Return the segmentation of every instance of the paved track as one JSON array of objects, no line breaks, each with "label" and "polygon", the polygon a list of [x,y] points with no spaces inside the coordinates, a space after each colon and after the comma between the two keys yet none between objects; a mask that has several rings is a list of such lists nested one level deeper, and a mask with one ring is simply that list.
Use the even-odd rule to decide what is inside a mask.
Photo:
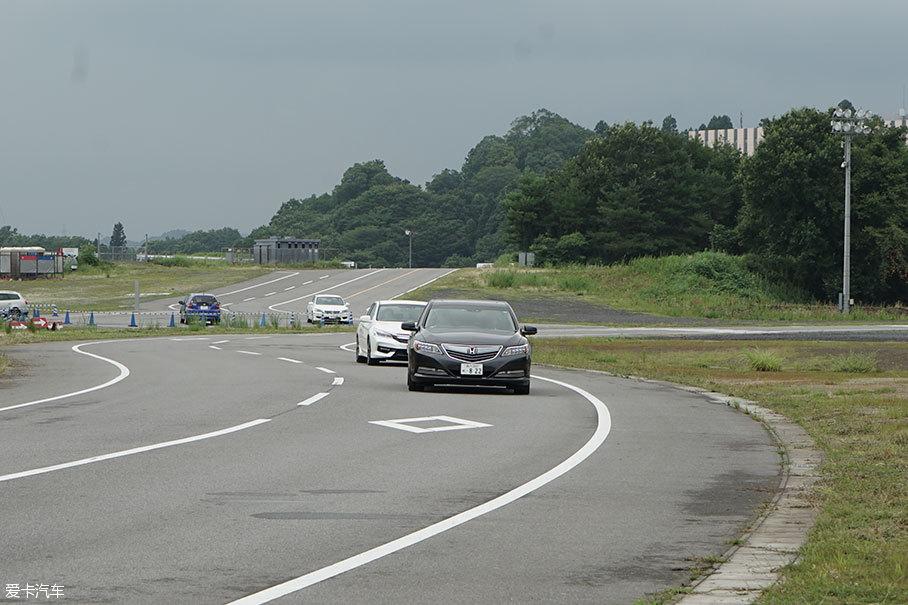
[{"label": "paved track", "polygon": [[[353,558],[341,574],[286,595],[281,602],[527,602],[626,603],[683,581],[695,559],[721,553],[778,484],[779,459],[769,434],[748,416],[685,391],[591,373],[535,368],[537,379],[528,398],[490,390],[437,389],[424,394],[406,391],[404,365],[366,366],[354,363],[349,334],[219,336],[187,333],[185,337],[116,341],[84,345],[57,343],[11,349],[13,363],[28,362],[26,373],[11,372],[0,392],[0,584],[57,583],[70,603],[227,603]],[[406,537],[505,495],[531,482],[527,495],[421,541]],[[488,425],[441,431],[427,429],[456,426],[451,420],[409,421],[412,432],[374,422],[439,416]],[[408,546],[357,567],[364,553],[403,538]],[[579,463],[545,484],[539,479],[568,460]],[[339,287],[376,287],[369,292],[388,297],[379,281]]]}]

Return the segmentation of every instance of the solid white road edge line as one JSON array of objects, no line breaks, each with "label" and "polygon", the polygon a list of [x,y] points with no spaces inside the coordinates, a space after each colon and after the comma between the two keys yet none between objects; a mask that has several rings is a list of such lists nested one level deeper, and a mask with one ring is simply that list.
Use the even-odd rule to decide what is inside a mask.
[{"label": "solid white road edge line", "polygon": [[329,395],[329,392],[321,392],[297,404],[297,407],[302,406],[308,406],[316,402]]},{"label": "solid white road edge line", "polygon": [[511,503],[554,480],[577,466],[594,452],[604,442],[610,431],[611,423],[609,411],[603,402],[583,389],[563,382],[533,375],[533,379],[546,381],[574,391],[589,401],[596,409],[598,420],[596,431],[584,446],[568,458],[545,473],[510,491],[487,502],[422,529],[339,562],[234,601],[230,604],[258,604],[265,603],[331,578],[428,539]]},{"label": "solid white road edge line", "polygon": [[[403,294],[406,294],[432,283],[437,280],[450,274],[458,270],[457,269],[453,269],[447,272],[432,279],[422,284],[411,289]],[[391,300],[398,298],[396,296],[391,298]]]},{"label": "solid white road edge line", "polygon": [[97,342],[83,343],[73,346],[71,349],[76,352],[111,364],[118,368],[119,372],[118,376],[102,384],[85,389],[52,397],[0,408],[0,412],[16,409],[76,396],[105,388],[123,380],[130,375],[129,369],[124,365],[114,360],[81,350],[80,347],[116,341],[99,341]]},{"label": "solid white road edge line", "polygon": [[212,432],[166,442],[134,448],[108,454],[100,455],[60,464],[0,476],[0,482],[3,482],[35,475],[56,471],[130,455],[207,439],[235,432],[256,426],[270,421],[272,419],[259,419],[249,422]]}]

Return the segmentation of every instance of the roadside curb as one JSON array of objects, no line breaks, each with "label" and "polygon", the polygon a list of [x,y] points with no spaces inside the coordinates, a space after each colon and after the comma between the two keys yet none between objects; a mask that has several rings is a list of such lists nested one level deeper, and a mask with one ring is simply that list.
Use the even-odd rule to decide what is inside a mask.
[{"label": "roadside curb", "polygon": [[740,410],[763,423],[773,435],[783,450],[783,473],[779,492],[761,516],[741,538],[742,543],[729,549],[722,558],[723,562],[689,588],[688,592],[675,601],[680,605],[750,604],[762,595],[762,591],[779,581],[781,568],[796,561],[801,547],[806,541],[816,519],[817,511],[809,502],[809,496],[822,477],[817,469],[825,457],[805,430],[783,415],[763,407],[752,401],[725,395],[704,389],[664,382]]},{"label": "roadside curb", "polygon": [[750,604],[760,597],[763,591],[780,581],[780,568],[797,561],[800,550],[815,522],[817,511],[810,503],[809,497],[822,476],[817,469],[826,457],[805,430],[781,414],[760,406],[755,402],[696,387],[637,376],[625,376],[597,370],[583,370],[616,377],[668,386],[700,395],[739,410],[764,424],[782,449],[782,475],[778,493],[751,526],[740,538],[740,543],[727,550],[722,557],[722,562],[699,578],[681,594],[669,602],[681,605],[713,605]]}]

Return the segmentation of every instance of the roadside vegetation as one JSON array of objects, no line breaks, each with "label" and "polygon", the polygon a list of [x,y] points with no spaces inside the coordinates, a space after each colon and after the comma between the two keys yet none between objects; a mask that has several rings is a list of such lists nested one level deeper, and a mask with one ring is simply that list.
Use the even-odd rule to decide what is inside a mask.
[{"label": "roadside vegetation", "polygon": [[425,299],[454,290],[460,295],[509,300],[542,296],[570,302],[581,302],[669,317],[717,319],[730,321],[755,320],[788,322],[793,321],[908,321],[908,308],[895,305],[874,307],[858,304],[844,317],[836,305],[818,303],[805,291],[767,280],[749,267],[744,257],[714,252],[701,252],[696,254],[639,258],[606,266],[586,265],[570,265],[557,268],[511,267],[508,255],[499,260],[493,268],[460,270],[409,295]]},{"label": "roadside vegetation", "polygon": [[[636,376],[692,385],[748,399],[782,414],[804,427],[827,456],[821,470],[825,478],[816,492],[814,503],[821,513],[799,560],[782,571],[786,580],[766,592],[759,603],[785,604],[908,603],[908,347],[903,343],[856,343],[777,341],[760,343],[756,356],[753,341],[654,341],[615,339],[534,339],[533,343],[533,362],[604,371],[623,376]],[[766,372],[767,359],[774,368]]]}]

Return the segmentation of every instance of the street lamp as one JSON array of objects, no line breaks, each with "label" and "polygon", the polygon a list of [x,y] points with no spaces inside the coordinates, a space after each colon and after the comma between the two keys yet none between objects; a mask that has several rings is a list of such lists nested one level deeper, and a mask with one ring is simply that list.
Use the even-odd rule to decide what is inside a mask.
[{"label": "street lamp", "polygon": [[870,126],[865,125],[865,120],[869,120],[873,115],[869,110],[856,110],[837,108],[834,113],[831,125],[833,134],[843,134],[844,160],[841,167],[845,169],[845,190],[843,287],[841,307],[843,314],[848,315],[850,304],[850,220],[851,201],[850,197],[851,183],[851,137],[856,134],[869,134],[871,130]]},{"label": "street lamp", "polygon": [[412,268],[412,241],[413,231],[409,230],[405,230],[405,235],[409,237],[409,268]]}]

